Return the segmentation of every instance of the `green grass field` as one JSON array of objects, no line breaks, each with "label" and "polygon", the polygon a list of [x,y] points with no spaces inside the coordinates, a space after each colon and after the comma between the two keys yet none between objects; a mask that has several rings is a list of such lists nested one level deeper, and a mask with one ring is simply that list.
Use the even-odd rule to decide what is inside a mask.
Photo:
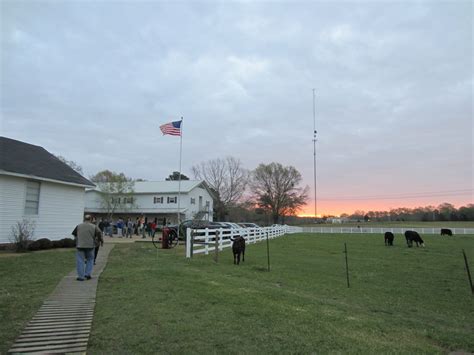
[{"label": "green grass field", "polygon": [[[155,250],[150,244],[117,245],[111,254],[107,268],[101,277],[89,353],[308,353],[316,352],[381,353],[444,353],[452,351],[474,351],[474,298],[470,292],[461,251],[463,247],[474,260],[474,236],[448,238],[425,236],[426,248],[407,248],[399,235],[395,238],[395,247],[385,247],[381,235],[309,235],[299,234],[271,240],[271,272],[267,271],[266,243],[248,245],[246,262],[240,266],[233,266],[230,249],[221,253],[219,263],[215,264],[211,255],[199,256],[189,260],[183,259],[183,250]],[[348,249],[351,287],[347,289],[343,249],[346,241]]]},{"label": "green grass field", "polygon": [[398,222],[394,221],[390,222],[383,222],[371,221],[367,222],[361,221],[360,223],[354,222],[335,224],[330,223],[324,224],[302,224],[299,226],[306,227],[355,227],[360,226],[366,228],[387,227],[400,228],[404,227],[419,228],[474,228],[474,221],[447,221],[443,222],[437,221],[432,222],[412,221],[402,221]]},{"label": "green grass field", "polygon": [[45,299],[55,288],[62,278],[70,272],[75,266],[74,249],[56,249],[52,250],[20,254],[0,251],[0,354],[6,354],[13,342],[40,307]]},{"label": "green grass field", "polygon": [[[100,279],[93,328],[88,350],[89,354],[224,353],[447,353],[453,351],[474,351],[474,298],[470,292],[461,250],[466,250],[474,272],[474,236],[456,236],[452,238],[425,235],[426,248],[407,248],[400,235],[396,236],[394,247],[385,247],[382,235],[321,235],[297,234],[270,240],[271,272],[267,271],[266,243],[248,245],[246,262],[239,266],[233,266],[229,248],[220,254],[218,265],[211,256],[199,255],[190,260],[184,258],[184,249],[157,250],[149,243],[117,244],[110,254],[109,262]],[[73,250],[52,250],[9,257],[0,255],[1,290],[0,323],[0,353],[6,352],[21,330],[62,277],[74,268]],[[344,256],[344,241],[348,248],[351,287],[347,289]]]}]

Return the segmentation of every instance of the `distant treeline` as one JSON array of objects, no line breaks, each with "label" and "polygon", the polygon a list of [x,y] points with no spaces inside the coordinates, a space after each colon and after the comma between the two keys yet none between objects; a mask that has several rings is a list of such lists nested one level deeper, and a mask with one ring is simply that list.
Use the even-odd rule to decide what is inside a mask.
[{"label": "distant treeline", "polygon": [[[443,203],[436,207],[434,206],[419,207],[411,209],[412,208],[398,208],[387,211],[369,211],[357,210],[351,214],[343,214],[339,217],[346,220],[355,221],[401,221],[474,221],[474,204],[470,204],[457,208],[453,205],[449,203]],[[322,220],[332,219],[338,216],[323,216]],[[305,223],[301,220],[307,220],[311,223],[309,220],[315,220],[312,218],[298,218],[299,221]]]},{"label": "distant treeline", "polygon": [[341,215],[341,217],[347,217],[351,219],[366,220],[368,219],[378,221],[474,221],[474,204],[468,204],[457,209],[451,203],[443,203],[436,207],[432,206],[420,207],[411,209],[409,208],[402,208],[392,209],[389,211],[370,211],[366,212],[357,210],[351,215]]},{"label": "distant treeline", "polygon": [[[369,211],[357,210],[351,214],[343,214],[340,216],[326,215],[318,220],[324,222],[336,218],[340,218],[347,221],[361,222],[364,221],[376,221],[380,222],[387,221],[391,222],[402,221],[474,221],[474,204],[470,204],[457,208],[453,205],[449,203],[444,203],[437,206],[430,206],[414,208],[398,208],[387,211]],[[262,225],[268,225],[272,224],[272,219],[263,210],[240,206],[231,208],[227,219],[231,221],[239,222],[243,221],[252,222]],[[280,223],[297,224],[314,223],[315,219],[311,217],[285,216],[280,217]]]}]

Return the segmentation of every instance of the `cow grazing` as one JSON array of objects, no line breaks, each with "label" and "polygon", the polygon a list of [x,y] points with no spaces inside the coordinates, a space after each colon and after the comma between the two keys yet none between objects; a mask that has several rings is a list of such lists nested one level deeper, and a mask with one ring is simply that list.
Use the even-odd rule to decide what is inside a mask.
[{"label": "cow grazing", "polygon": [[386,247],[387,246],[393,246],[394,234],[391,232],[385,232],[384,237]]},{"label": "cow grazing", "polygon": [[232,248],[234,259],[234,264],[240,265],[240,257],[242,253],[242,261],[244,261],[245,255],[245,247],[246,245],[244,237],[240,236],[237,236],[237,237],[233,239],[231,238],[232,243],[233,241]]},{"label": "cow grazing", "polygon": [[442,228],[441,231],[441,236],[445,235],[452,236],[453,234],[451,230],[452,229]]},{"label": "cow grazing", "polygon": [[413,242],[415,242],[417,247],[419,247],[420,244],[423,248],[425,246],[424,243],[424,242],[420,235],[415,231],[407,231],[405,232],[405,236],[407,243],[408,247],[412,247],[413,246]]}]

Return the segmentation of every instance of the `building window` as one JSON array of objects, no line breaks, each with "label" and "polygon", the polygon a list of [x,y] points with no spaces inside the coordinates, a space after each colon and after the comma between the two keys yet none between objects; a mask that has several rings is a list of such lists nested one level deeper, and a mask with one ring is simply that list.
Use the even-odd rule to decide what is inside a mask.
[{"label": "building window", "polygon": [[163,204],[163,197],[154,197],[154,204]]},{"label": "building window", "polygon": [[177,203],[177,197],[167,197],[167,203],[169,204],[173,203]]},{"label": "building window", "polygon": [[205,204],[207,211],[210,207],[210,201],[206,201],[206,204]]},{"label": "building window", "polygon": [[132,197],[124,197],[124,204],[133,204],[134,202],[134,198]]},{"label": "building window", "polygon": [[196,203],[195,198],[191,198],[190,200],[190,204],[195,204]]},{"label": "building window", "polygon": [[27,215],[36,215],[38,214],[39,206],[40,184],[39,182],[33,181],[27,181],[26,189],[25,211],[26,216]]}]

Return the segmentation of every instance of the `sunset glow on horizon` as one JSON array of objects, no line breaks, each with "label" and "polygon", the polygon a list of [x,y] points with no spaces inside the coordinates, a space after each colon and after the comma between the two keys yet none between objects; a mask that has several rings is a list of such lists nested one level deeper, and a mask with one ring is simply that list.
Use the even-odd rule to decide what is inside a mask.
[{"label": "sunset glow on horizon", "polygon": [[[419,199],[393,200],[361,201],[318,201],[317,212],[319,218],[326,215],[339,216],[345,213],[351,215],[357,210],[360,210],[365,212],[374,211],[389,211],[393,209],[404,208],[415,209],[413,208],[432,206],[437,207],[444,203],[449,203],[458,208],[474,203],[474,198],[471,196],[460,196],[456,198],[444,199],[421,198]],[[312,202],[305,205],[297,215],[300,217],[314,217],[314,203]]]}]

